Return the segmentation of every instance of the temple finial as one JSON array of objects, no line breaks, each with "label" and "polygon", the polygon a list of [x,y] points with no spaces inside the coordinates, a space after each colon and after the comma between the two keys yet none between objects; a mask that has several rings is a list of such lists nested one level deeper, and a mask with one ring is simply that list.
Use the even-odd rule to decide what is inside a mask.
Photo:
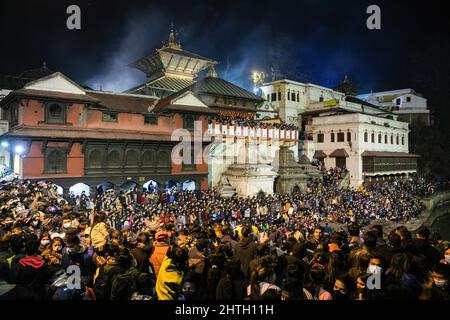
[{"label": "temple finial", "polygon": [[170,30],[169,41],[168,43],[163,45],[165,47],[179,49],[181,49],[181,45],[179,40],[178,39],[178,33],[175,29],[174,31],[174,25],[172,21]]},{"label": "temple finial", "polygon": [[169,38],[169,46],[171,46],[175,45],[175,40],[174,29],[173,31],[174,25],[172,21],[171,24],[171,28]]},{"label": "temple finial", "polygon": [[213,77],[217,78],[218,76],[218,75],[215,69],[214,65],[211,65],[208,70],[207,76],[209,77]]}]

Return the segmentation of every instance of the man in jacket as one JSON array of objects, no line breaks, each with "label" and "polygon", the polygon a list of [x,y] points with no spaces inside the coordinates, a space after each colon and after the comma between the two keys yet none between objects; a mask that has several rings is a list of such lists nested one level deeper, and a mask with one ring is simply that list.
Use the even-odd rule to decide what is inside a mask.
[{"label": "man in jacket", "polygon": [[247,279],[250,275],[250,261],[254,259],[256,249],[256,245],[253,236],[253,231],[251,226],[244,226],[242,229],[242,234],[243,238],[237,243],[235,255],[236,257],[240,261],[241,265],[241,269]]}]

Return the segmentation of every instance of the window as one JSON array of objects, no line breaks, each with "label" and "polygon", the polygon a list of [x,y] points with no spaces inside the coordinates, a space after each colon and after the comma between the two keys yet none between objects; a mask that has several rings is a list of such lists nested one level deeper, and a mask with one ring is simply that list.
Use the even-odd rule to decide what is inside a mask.
[{"label": "window", "polygon": [[128,150],[125,157],[125,163],[127,167],[134,167],[138,166],[139,162],[139,154],[137,150],[131,149],[132,150]]},{"label": "window", "polygon": [[344,142],[345,140],[344,141],[345,136],[343,132],[339,132],[337,135],[337,141],[340,142]]},{"label": "window", "polygon": [[400,97],[399,99],[398,97],[396,100],[396,105],[400,105],[401,101]]},{"label": "window", "polygon": [[347,132],[347,142],[351,142],[351,132]]},{"label": "window", "polygon": [[267,101],[271,101],[270,98],[270,94],[267,94]]},{"label": "window", "polygon": [[323,143],[324,141],[324,135],[323,133],[319,133],[317,136],[317,142],[319,143]]},{"label": "window", "polygon": [[121,152],[118,150],[113,150],[109,152],[107,158],[107,163],[108,167],[112,167],[115,168],[120,167],[122,163],[122,159]]},{"label": "window", "polygon": [[368,133],[366,132],[364,132],[364,142],[368,142]]},{"label": "window", "polygon": [[393,144],[394,143],[393,140],[393,136],[391,135],[390,139],[390,143]]},{"label": "window", "polygon": [[399,145],[399,137],[397,134],[396,139],[396,144]]},{"label": "window", "polygon": [[113,112],[103,112],[102,115],[102,121],[107,122],[117,122],[117,113]]},{"label": "window", "polygon": [[102,153],[100,150],[96,149],[90,151],[88,158],[88,167],[97,167],[97,168],[102,166]]},{"label": "window", "polygon": [[15,105],[13,106],[12,106],[10,111],[11,115],[10,120],[12,125],[18,123],[18,107],[19,106]]},{"label": "window", "polygon": [[271,101],[277,101],[277,98],[276,93],[272,93],[271,96]]},{"label": "window", "polygon": [[279,91],[278,94],[278,100],[281,101],[281,91]]},{"label": "window", "polygon": [[373,132],[371,135],[371,142],[374,143],[375,143],[375,135]]},{"label": "window", "polygon": [[409,96],[407,97],[406,98],[406,102],[411,102],[411,97]]},{"label": "window", "polygon": [[297,93],[297,102],[299,102],[299,93]]},{"label": "window", "polygon": [[384,137],[384,143],[387,144],[388,142],[388,138],[386,134]]},{"label": "window", "polygon": [[291,95],[290,90],[288,90],[287,95],[287,100],[290,100]]},{"label": "window", "polygon": [[295,92],[292,92],[291,95],[291,99],[292,101],[296,101],[296,96]]},{"label": "window", "polygon": [[378,143],[382,143],[382,137],[380,133],[378,136]]},{"label": "window", "polygon": [[335,136],[333,132],[331,134],[331,142],[335,142]]},{"label": "window", "polygon": [[51,104],[47,104],[45,109],[46,113],[46,123],[59,124],[63,124],[66,122],[65,115],[65,107],[59,104],[53,103]]},{"label": "window", "polygon": [[151,115],[145,115],[144,118],[144,124],[155,125],[159,124],[158,123],[158,121],[157,116]]},{"label": "window", "polygon": [[402,137],[402,145],[406,144],[405,143],[405,140],[403,135]]},{"label": "window", "polygon": [[193,130],[194,128],[194,117],[191,115],[185,115],[183,119],[183,128]]},{"label": "window", "polygon": [[323,102],[324,101],[324,97],[322,95],[321,97],[320,95],[319,102]]},{"label": "window", "polygon": [[65,148],[47,148],[46,151],[45,158],[44,173],[56,174],[61,173],[67,173],[67,156]]}]

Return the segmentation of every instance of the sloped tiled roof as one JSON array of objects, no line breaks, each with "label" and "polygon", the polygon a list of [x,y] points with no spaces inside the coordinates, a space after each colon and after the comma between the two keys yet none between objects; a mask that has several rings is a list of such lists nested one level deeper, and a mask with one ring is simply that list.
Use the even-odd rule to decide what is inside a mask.
[{"label": "sloped tiled roof", "polygon": [[28,70],[22,72],[19,76],[21,78],[28,78],[34,80],[53,74],[54,72],[47,67],[45,63],[43,63],[42,67]]},{"label": "sloped tiled roof", "polygon": [[327,156],[322,150],[316,150],[313,156],[313,158],[319,159],[324,158],[328,157]]},{"label": "sloped tiled roof", "polygon": [[329,156],[330,157],[347,157],[349,156],[347,152],[346,153],[345,149],[337,149],[333,151]]},{"label": "sloped tiled roof", "polygon": [[216,77],[205,77],[186,88],[183,90],[189,90],[196,94],[207,94],[225,96],[240,98],[261,102],[263,99],[253,93],[231,83],[223,79]]},{"label": "sloped tiled roof", "polygon": [[112,93],[96,91],[88,91],[87,94],[96,100],[98,105],[105,108],[116,111],[127,112],[146,113],[151,105],[153,105],[156,100],[158,100],[153,97],[146,97],[141,95],[123,94]]},{"label": "sloped tiled roof", "polygon": [[173,54],[180,55],[190,58],[199,59],[209,61],[214,61],[212,60],[199,55],[183,49],[173,49],[175,48],[166,47],[158,50],[164,52]]},{"label": "sloped tiled roof", "polygon": [[[7,97],[11,96],[11,97],[15,96],[26,97],[38,97],[54,99],[60,99],[72,101],[89,102],[93,103],[97,101],[96,99],[88,95],[82,94],[78,94],[62,92],[30,89],[19,89],[10,93]],[[1,101],[6,104],[7,98]]]},{"label": "sloped tiled roof", "polygon": [[176,92],[180,91],[185,88],[192,84],[192,83],[193,82],[188,79],[176,77],[167,76],[163,76],[146,84],[147,87],[167,90]]},{"label": "sloped tiled roof", "polygon": [[127,140],[150,141],[158,140],[159,141],[171,141],[171,134],[162,132],[159,133],[128,130],[115,130],[99,128],[84,130],[68,128],[66,127],[56,130],[53,128],[40,126],[42,127],[16,127],[11,129],[2,136],[5,137],[31,137],[54,138],[85,139],[96,139]]}]

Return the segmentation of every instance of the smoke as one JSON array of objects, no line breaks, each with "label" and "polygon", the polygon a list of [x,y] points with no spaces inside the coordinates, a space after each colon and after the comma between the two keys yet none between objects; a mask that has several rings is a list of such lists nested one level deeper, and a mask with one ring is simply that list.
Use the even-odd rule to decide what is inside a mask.
[{"label": "smoke", "polygon": [[[247,3],[239,6],[217,8],[209,4],[202,3],[183,9],[173,10],[169,7],[154,5],[140,8],[140,11],[133,11],[126,17],[125,22],[117,21],[118,24],[125,23],[123,35],[112,47],[107,50],[99,73],[84,82],[95,89],[123,91],[145,82],[145,74],[127,65],[161,47],[161,41],[167,41],[171,19],[173,19],[183,48],[203,56],[219,62],[216,68],[220,77],[248,90],[253,90],[251,75],[253,71],[264,72],[266,76],[265,82],[284,78],[304,82],[310,82],[330,87],[337,85],[347,73],[353,81],[352,75],[356,75],[356,81],[367,81],[367,75],[374,75],[376,66],[365,61],[362,56],[368,48],[361,48],[358,38],[351,39],[347,34],[352,25],[345,25],[339,29],[329,25],[325,26],[315,19],[305,15],[301,20],[284,24],[276,25],[258,15],[250,16],[245,20],[236,17],[236,12],[250,12]],[[317,10],[317,5],[313,2],[305,2],[305,12]]]},{"label": "smoke", "polygon": [[132,13],[126,22],[125,33],[123,37],[117,41],[117,45],[109,48],[105,55],[104,64],[102,65],[99,73],[84,82],[97,91],[100,87],[106,91],[112,91],[121,92],[145,82],[146,77],[144,73],[139,70],[127,66],[131,63],[142,57],[151,53],[157,48],[161,47],[161,41],[168,37],[168,29],[169,23],[160,12],[149,10],[141,13]]}]

